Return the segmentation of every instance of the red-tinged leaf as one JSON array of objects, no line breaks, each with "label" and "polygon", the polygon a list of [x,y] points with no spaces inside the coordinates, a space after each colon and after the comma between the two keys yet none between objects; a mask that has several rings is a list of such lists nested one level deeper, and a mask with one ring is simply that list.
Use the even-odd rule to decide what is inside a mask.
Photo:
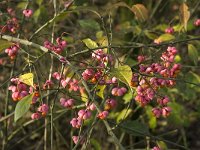
[{"label": "red-tinged leaf", "polygon": [[147,20],[149,16],[148,15],[148,11],[144,5],[140,4],[137,4],[132,6],[132,10],[134,13],[136,17],[139,21],[143,22]]}]

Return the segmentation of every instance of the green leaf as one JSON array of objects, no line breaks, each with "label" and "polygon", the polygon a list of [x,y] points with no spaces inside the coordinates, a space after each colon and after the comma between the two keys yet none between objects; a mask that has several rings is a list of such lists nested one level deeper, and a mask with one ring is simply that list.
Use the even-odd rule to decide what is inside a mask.
[{"label": "green leaf", "polygon": [[36,3],[40,6],[42,4],[43,0],[36,0]]},{"label": "green leaf", "polygon": [[74,3],[75,5],[79,6],[83,6],[84,2],[85,3],[87,2],[84,0],[75,0]]},{"label": "green leaf", "polygon": [[16,7],[20,9],[24,9],[26,6],[28,2],[21,2],[19,3],[18,3]]},{"label": "green leaf", "polygon": [[131,67],[132,67],[138,64],[138,62],[136,61],[137,60],[130,57],[128,57],[127,59],[126,57],[125,63]]},{"label": "green leaf", "polygon": [[78,22],[82,28],[86,29],[90,29],[91,31],[91,29],[96,30],[100,30],[100,26],[99,23],[92,19],[86,19],[84,20],[78,20]]},{"label": "green leaf", "polygon": [[152,29],[157,30],[159,30],[164,32],[165,30],[168,26],[167,24],[160,24],[156,26]]},{"label": "green leaf", "polygon": [[134,32],[133,33],[137,34],[135,35],[140,35],[142,31],[143,30],[139,27],[141,26],[136,25],[138,26],[134,26],[133,29],[134,30],[130,29]]},{"label": "green leaf", "polygon": [[83,42],[89,49],[97,48],[98,46],[96,42],[88,38],[86,39],[84,39]]},{"label": "green leaf", "polygon": [[124,66],[120,66],[117,68],[113,68],[115,69],[111,70],[111,76],[118,78],[120,81],[128,85],[130,85],[132,78],[132,72],[131,68],[127,65],[122,65]]},{"label": "green leaf", "polygon": [[47,17],[45,18],[44,16],[48,15],[46,14],[48,13],[46,8],[42,5],[34,12],[33,17],[35,22],[38,22],[39,18],[41,22],[42,20],[43,22],[46,21]]},{"label": "green leaf", "polygon": [[104,91],[106,87],[106,85],[98,85],[96,89],[97,90],[96,95],[103,99],[104,99]]},{"label": "green leaf", "polygon": [[[185,75],[185,77],[189,83],[190,82],[195,83],[200,85],[200,75],[197,74],[191,71],[189,72]],[[194,88],[194,90],[198,90],[198,87],[194,85],[190,84],[186,85],[189,86],[190,90],[192,88]]]},{"label": "green leaf", "polygon": [[133,94],[131,90],[128,90],[128,91],[123,97],[124,102],[125,100],[125,104],[131,101],[133,97]]},{"label": "green leaf", "polygon": [[137,4],[132,6],[132,10],[134,13],[136,17],[139,21],[143,22],[147,20],[149,16],[148,11],[144,5],[140,4]]},{"label": "green leaf", "polygon": [[178,25],[173,26],[175,32],[180,32],[183,28],[184,27],[180,24],[176,24]]},{"label": "green leaf", "polygon": [[34,12],[33,17],[35,22],[37,22],[41,13],[41,9],[39,8]]},{"label": "green leaf", "polygon": [[164,149],[167,150],[168,148],[165,142],[161,141],[157,141],[157,144],[159,147],[160,148],[164,150]]},{"label": "green leaf", "polygon": [[194,62],[195,65],[197,65],[198,61],[198,52],[195,46],[191,44],[188,44],[188,53],[190,60]]},{"label": "green leaf", "polygon": [[150,128],[152,129],[156,128],[157,124],[157,122],[156,118],[153,114],[152,111],[152,107],[151,106],[147,106],[146,109],[146,113],[149,119],[148,123]]},{"label": "green leaf", "polygon": [[101,150],[101,146],[99,142],[93,138],[90,140],[92,146],[92,150]]},{"label": "green leaf", "polygon": [[145,30],[144,33],[148,38],[153,40],[157,38],[158,36],[156,34],[152,33],[147,30]]},{"label": "green leaf", "polygon": [[117,120],[116,120],[118,124],[121,120],[124,120],[129,116],[132,111],[132,109],[123,109],[119,114],[117,117]]},{"label": "green leaf", "polygon": [[53,20],[53,22],[58,22],[63,20],[66,19],[69,13],[70,12],[61,12],[63,13],[59,13]]},{"label": "green leaf", "polygon": [[13,45],[13,43],[5,40],[0,39],[0,52],[6,49],[7,48],[8,48]]},{"label": "green leaf", "polygon": [[24,116],[27,111],[29,110],[33,96],[34,96],[34,93],[31,94],[26,96],[19,101],[16,106],[14,116],[14,120],[15,122],[19,119]]},{"label": "green leaf", "polygon": [[127,121],[123,123],[122,124],[122,129],[126,132],[132,135],[136,136],[140,136],[149,135],[149,131],[146,125],[145,125],[141,123],[137,120],[133,120],[135,121]]},{"label": "green leaf", "polygon": [[181,105],[175,102],[171,102],[170,104],[169,102],[169,107],[173,108],[172,109],[172,111],[169,117],[168,116],[169,124],[173,124],[175,126],[183,126],[181,125],[187,126],[187,125],[189,122],[188,114],[186,113],[185,112],[186,109],[182,106],[184,105]]},{"label": "green leaf", "polygon": [[187,30],[187,24],[190,17],[190,10],[189,12],[188,7],[186,3],[184,3],[180,6],[179,11],[180,9],[180,20],[182,24],[183,25],[185,30]]},{"label": "green leaf", "polygon": [[33,73],[25,73],[27,74],[20,75],[19,78],[20,82],[22,82],[30,86],[33,86],[33,80],[34,76]]}]

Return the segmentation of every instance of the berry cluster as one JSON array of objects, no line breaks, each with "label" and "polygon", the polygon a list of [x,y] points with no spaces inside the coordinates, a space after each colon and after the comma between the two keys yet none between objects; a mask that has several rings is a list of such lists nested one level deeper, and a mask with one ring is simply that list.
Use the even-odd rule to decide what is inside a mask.
[{"label": "berry cluster", "polygon": [[40,117],[45,117],[48,112],[49,108],[47,104],[42,104],[42,105],[38,107],[37,112],[32,114],[31,117],[33,120],[38,119],[42,118]]},{"label": "berry cluster", "polygon": [[74,99],[70,99],[62,98],[60,100],[60,104],[65,107],[68,108],[72,108],[74,105]]},{"label": "berry cluster", "polygon": [[10,58],[10,59],[14,59],[15,58],[17,54],[19,49],[19,45],[16,44],[12,46],[6,49],[5,48],[5,53],[7,53]]},{"label": "berry cluster", "polygon": [[140,67],[139,71],[142,75],[142,76],[137,87],[136,88],[137,96],[136,94],[135,100],[141,104],[143,106],[147,105],[152,100],[157,96],[157,102],[159,105],[159,107],[151,109],[153,113],[157,118],[161,116],[167,117],[171,113],[171,108],[167,106],[168,101],[169,103],[169,98],[165,96],[160,96],[155,93],[161,88],[164,87],[170,87],[175,85],[175,80],[171,79],[175,78],[180,71],[181,67],[180,64],[178,64],[174,63],[174,59],[176,54],[177,54],[177,49],[174,47],[168,47],[166,51],[167,52],[163,52],[161,58],[160,56],[161,62],[159,63],[153,63],[149,65],[141,64],[138,66]]},{"label": "berry cluster", "polygon": [[61,80],[60,81],[63,88],[68,88],[69,91],[75,91],[76,92],[80,90],[79,81],[78,80],[74,78],[72,79],[68,77],[64,78],[64,76],[61,76],[61,74],[57,72],[54,72],[52,75],[53,78],[57,80]]},{"label": "berry cluster", "polygon": [[123,96],[127,91],[128,90],[124,87],[118,88],[120,87],[116,87],[112,89],[111,94],[114,96]]},{"label": "berry cluster", "polygon": [[[29,87],[25,84],[21,82],[19,78],[12,78],[11,81],[12,85],[7,89],[12,91],[12,99],[15,101],[19,101],[26,96],[30,94],[33,94],[34,92],[34,95],[32,99],[32,102],[30,103],[34,104],[38,101],[39,95],[38,88],[36,84],[34,87]],[[49,109],[48,105],[44,104],[42,104],[42,105],[38,107],[37,112],[32,114],[31,117],[33,119],[40,119],[42,117],[46,116],[46,113],[47,115]]]},{"label": "berry cluster", "polygon": [[114,76],[111,80],[107,80],[107,77],[104,75],[103,77],[104,72],[103,72],[105,68],[106,68],[108,64],[111,65],[115,64],[114,63],[113,58],[110,54],[103,53],[105,52],[101,49],[99,49],[97,50],[92,53],[92,57],[96,63],[96,65],[95,65],[97,69],[86,69],[82,74],[83,79],[89,82],[96,83],[98,80],[98,83],[102,85],[105,84],[109,84],[116,83],[117,81],[117,80]]},{"label": "berry cluster", "polygon": [[45,47],[50,50],[53,51],[58,54],[61,54],[64,49],[65,47],[66,49],[67,43],[66,41],[61,39],[62,38],[57,38],[56,40],[56,44],[54,44],[49,41],[45,41],[44,43],[44,47]]},{"label": "berry cluster", "polygon": [[72,118],[72,121],[71,119],[70,124],[73,125],[71,126],[75,128],[79,128],[81,127],[83,122],[84,122],[84,120],[90,119],[92,114],[92,110],[93,111],[97,108],[93,105],[95,104],[91,104],[87,106],[86,109],[82,109],[78,111],[78,116],[76,118]]},{"label": "berry cluster", "polygon": [[8,8],[7,11],[9,19],[7,20],[5,25],[0,25],[1,33],[4,33],[8,31],[14,34],[15,32],[16,34],[16,32],[19,28],[19,22],[17,18],[16,17],[15,11],[11,8]]},{"label": "berry cluster", "polygon": [[37,100],[39,96],[38,92],[35,92],[34,91],[34,90],[33,87],[29,87],[28,89],[28,86],[20,81],[19,78],[12,78],[11,81],[12,84],[8,89],[12,91],[12,99],[15,101],[19,101],[23,98],[29,94],[30,94],[34,92],[34,98],[33,96],[32,103],[36,103]]}]

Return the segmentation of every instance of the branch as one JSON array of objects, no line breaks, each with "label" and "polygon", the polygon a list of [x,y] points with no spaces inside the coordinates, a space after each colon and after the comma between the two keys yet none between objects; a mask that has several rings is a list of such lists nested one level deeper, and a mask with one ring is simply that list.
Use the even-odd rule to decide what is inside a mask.
[{"label": "branch", "polygon": [[[2,35],[0,38],[4,39],[8,41],[15,42],[25,45],[30,46],[37,48],[42,51],[48,53],[46,52],[50,52],[54,56],[59,59],[63,57],[63,56],[60,55],[52,51],[50,51],[46,48],[38,44],[31,42],[30,41],[17,38],[12,37],[7,35]],[[119,146],[121,150],[125,150],[123,146],[121,144],[118,139],[113,132],[112,129],[106,120],[103,120],[104,123],[107,129],[109,135],[113,138],[113,142],[118,146]],[[90,99],[93,100],[95,104],[98,112],[100,113],[101,111],[99,106],[97,102],[95,101],[94,101],[89,89],[89,87],[88,87],[86,82],[83,80],[82,79],[82,83],[84,86],[85,87]],[[81,78],[81,76],[79,72],[77,72],[76,68],[70,63],[67,64],[74,70],[74,73],[75,71],[80,78]]]},{"label": "branch", "polygon": [[91,49],[86,49],[82,51],[78,52],[75,53],[70,55],[69,58],[71,58],[75,56],[83,54],[89,52],[99,49],[110,48],[128,49],[131,48],[140,48],[155,47],[159,47],[169,45],[173,45],[178,43],[182,43],[198,40],[200,40],[200,37],[194,37],[196,38],[191,38],[187,39],[174,41],[166,42],[158,44],[151,44],[145,45],[141,43],[142,44],[136,43],[134,44],[136,45],[120,45],[104,46]]},{"label": "branch", "polygon": [[0,35],[0,39],[3,39],[8,41],[13,42],[19,43],[23,45],[29,46],[40,49],[41,50],[46,53],[48,53],[48,52],[52,54],[57,58],[61,58],[62,56],[52,51],[50,51],[46,48],[38,44],[31,42],[27,40],[22,39],[13,37],[8,35],[2,35],[1,37]]}]

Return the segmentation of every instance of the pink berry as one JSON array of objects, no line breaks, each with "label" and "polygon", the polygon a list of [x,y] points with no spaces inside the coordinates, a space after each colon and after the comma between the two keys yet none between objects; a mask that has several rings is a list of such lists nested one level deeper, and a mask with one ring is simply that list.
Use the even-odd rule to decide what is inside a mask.
[{"label": "pink berry", "polygon": [[27,86],[24,84],[22,83],[17,85],[17,89],[20,91],[26,91],[27,90]]},{"label": "pink berry", "polygon": [[98,114],[98,118],[103,119],[105,119],[108,115],[108,111],[104,111]]},{"label": "pink berry", "polygon": [[60,102],[63,107],[64,105],[66,101],[66,99],[64,98],[60,98]]},{"label": "pink berry", "polygon": [[174,33],[174,31],[173,27],[167,27],[169,28],[165,29],[165,33],[172,34]]},{"label": "pink berry", "polygon": [[54,78],[58,80],[62,79],[61,78],[61,77],[60,73],[56,72],[54,72],[52,76]]},{"label": "pink berry", "polygon": [[19,100],[19,94],[21,93],[17,92],[13,92],[12,95],[12,99],[15,101]]},{"label": "pink berry", "polygon": [[32,120],[40,119],[41,118],[41,114],[37,112],[38,113],[33,113],[31,116]]},{"label": "pink berry", "polygon": [[171,108],[169,107],[163,107],[162,109],[162,113],[163,117],[165,117],[169,116],[171,112]]},{"label": "pink berry", "polygon": [[79,90],[78,80],[74,79],[70,82],[69,83],[69,90],[75,91],[75,92]]},{"label": "pink berry", "polygon": [[19,100],[28,95],[28,92],[26,91],[21,91],[19,94],[18,100],[19,98]]},{"label": "pink berry", "polygon": [[113,82],[111,83],[117,83],[117,78],[116,77],[112,77],[111,81]]},{"label": "pink berry", "polygon": [[42,104],[44,105],[41,105],[38,109],[39,112],[43,113],[47,113],[49,109],[49,108],[47,104]]},{"label": "pink berry", "polygon": [[157,146],[156,146],[151,149],[153,150],[162,150]]},{"label": "pink berry", "polygon": [[91,112],[87,110],[79,110],[78,114],[79,118],[85,120],[90,118],[91,116]]},{"label": "pink berry", "polygon": [[9,86],[8,90],[11,90],[13,92],[17,92],[17,87],[13,85]]},{"label": "pink berry", "polygon": [[124,95],[127,91],[127,89],[125,87],[122,87],[121,89]]},{"label": "pink berry", "polygon": [[28,18],[32,16],[33,12],[31,9],[25,9],[27,10],[23,10],[23,12],[24,16]]},{"label": "pink berry", "polygon": [[117,104],[116,100],[112,99],[108,99],[107,98],[106,103],[105,109],[107,110],[115,108]]},{"label": "pink berry", "polygon": [[117,92],[116,96],[122,96],[124,93],[122,89],[120,87]]},{"label": "pink berry", "polygon": [[89,105],[88,108],[89,109],[92,111],[96,110],[96,107],[94,103],[93,103]]},{"label": "pink berry", "polygon": [[166,105],[167,105],[168,101],[169,103],[169,99],[166,95],[165,97],[157,100],[158,103],[163,106]]},{"label": "pink berry", "polygon": [[196,26],[200,26],[200,19],[198,19],[194,21],[194,25]]},{"label": "pink berry", "polygon": [[[83,141],[82,137],[76,136],[72,136],[72,139],[75,144],[77,144],[79,140],[80,140],[80,144],[83,144],[84,143],[84,139]],[[80,138],[80,139],[79,139],[79,138]]]},{"label": "pink berry", "polygon": [[144,60],[145,62],[145,56],[139,55],[137,58],[139,63],[143,62]]},{"label": "pink berry", "polygon": [[82,124],[82,120],[79,118],[73,118],[70,122],[70,123],[72,126],[72,127],[76,128],[80,128]]},{"label": "pink berry", "polygon": [[161,116],[162,110],[159,108],[154,108],[153,107],[152,112],[156,118],[159,118]]}]

